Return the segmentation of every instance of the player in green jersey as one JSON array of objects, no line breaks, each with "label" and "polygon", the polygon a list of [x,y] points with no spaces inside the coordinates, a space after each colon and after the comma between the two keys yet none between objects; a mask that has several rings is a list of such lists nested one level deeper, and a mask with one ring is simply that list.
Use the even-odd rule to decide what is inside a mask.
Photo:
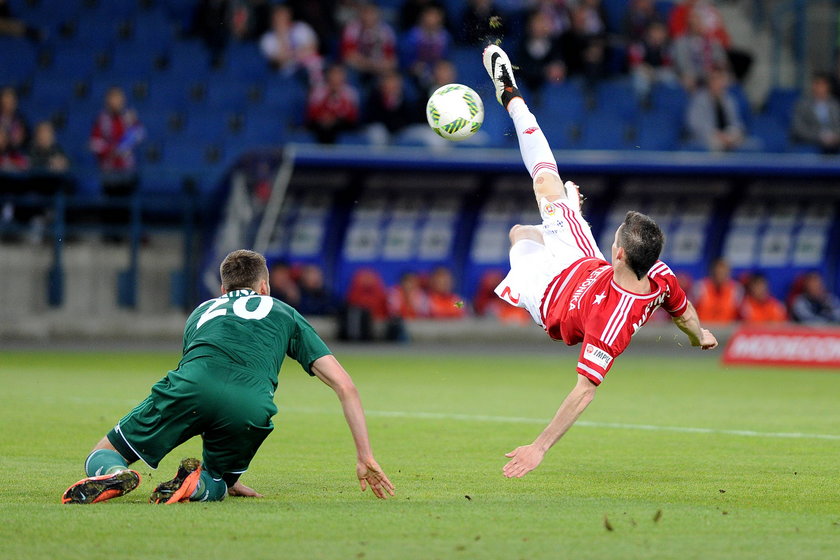
[{"label": "player in green jersey", "polygon": [[337,393],[357,450],[357,475],[363,492],[368,486],[379,499],[393,494],[395,489],[373,456],[359,394],[351,378],[306,320],[291,307],[270,296],[265,257],[252,251],[240,250],[229,253],[220,266],[222,296],[199,305],[187,319],[184,334],[183,354],[178,367],[153,386],[150,395],[123,418],[94,448],[85,461],[86,478],[69,487],[61,502],[85,504],[105,501],[134,490],[140,483],[140,474],[128,467],[139,459],[154,469],[173,448],[199,434],[203,439],[203,459],[183,459],[174,478],[157,486],[149,500],[155,503],[174,503],[184,501],[219,501],[227,495],[261,497],[258,493],[238,480],[273,427],[271,419],[277,411],[273,398],[281,365],[286,355],[297,360],[310,375],[316,376]]}]

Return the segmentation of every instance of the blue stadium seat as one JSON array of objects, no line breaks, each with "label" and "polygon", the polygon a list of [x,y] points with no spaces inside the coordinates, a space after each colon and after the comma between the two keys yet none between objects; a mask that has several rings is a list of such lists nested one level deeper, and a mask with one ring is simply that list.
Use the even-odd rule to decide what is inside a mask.
[{"label": "blue stadium seat", "polygon": [[175,27],[165,12],[161,10],[139,11],[132,20],[133,26],[133,32],[130,38],[121,44],[120,48],[141,49],[147,49],[158,52],[168,49],[174,41],[175,33]]},{"label": "blue stadium seat", "polygon": [[762,151],[766,152],[777,153],[788,151],[789,139],[789,133],[774,116],[767,115],[756,115],[752,121],[752,125],[750,130],[751,134],[759,138],[762,143]]},{"label": "blue stadium seat", "polygon": [[192,22],[195,9],[198,2],[197,0],[168,0],[164,3],[164,8],[172,21],[176,22],[182,30],[188,32],[192,31]]},{"label": "blue stadium seat", "polygon": [[681,86],[670,86],[663,84],[658,84],[652,89],[651,96],[651,101],[652,109],[659,112],[663,112],[671,114],[675,118],[683,119],[687,108],[689,97],[687,92]]},{"label": "blue stadium seat", "polygon": [[599,113],[608,113],[627,120],[631,120],[636,118],[639,112],[639,107],[634,89],[629,80],[623,79],[603,81],[597,85],[595,96],[596,103],[595,110]]},{"label": "blue stadium seat", "polygon": [[307,103],[307,92],[305,86],[296,80],[286,79],[275,76],[266,82],[263,97],[263,103],[266,108],[284,116],[290,125],[302,126],[304,122]]},{"label": "blue stadium seat", "polygon": [[79,14],[81,18],[86,18],[97,19],[103,22],[131,18],[138,10],[138,4],[137,0],[101,0],[90,8],[84,7]]},{"label": "blue stadium seat", "polygon": [[629,122],[607,112],[590,114],[583,122],[579,147],[583,149],[596,150],[620,150],[630,147],[627,137]]},{"label": "blue stadium seat", "polygon": [[643,113],[638,120],[635,145],[644,150],[670,151],[678,148],[682,129],[682,118],[677,118],[670,112],[660,112]]},{"label": "blue stadium seat", "polygon": [[239,135],[238,142],[249,146],[272,145],[281,144],[284,140],[288,124],[284,115],[262,108],[254,108],[246,111],[243,129]]},{"label": "blue stadium seat", "polygon": [[581,119],[586,109],[586,105],[583,93],[580,84],[575,81],[567,81],[561,84],[548,84],[543,87],[541,108],[546,114],[559,113],[564,113],[578,119]]},{"label": "blue stadium seat", "polygon": [[209,76],[212,70],[210,66],[210,58],[208,53],[203,44],[198,41],[178,41],[172,48],[170,52],[169,65],[165,73],[175,79],[179,79],[183,82],[191,82],[199,80],[206,80]]},{"label": "blue stadium seat", "polygon": [[186,139],[191,140],[194,148],[196,141],[207,142],[217,141],[221,139],[226,135],[227,127],[226,123],[227,115],[215,108],[202,109],[194,108],[188,112],[185,127],[183,131],[183,135]]},{"label": "blue stadium seat", "polygon": [[40,77],[33,82],[31,93],[28,98],[21,99],[22,105],[26,108],[27,114],[31,116],[38,115],[38,118],[48,118],[52,112],[61,109],[66,108],[70,101],[70,94],[69,94],[66,80],[62,79],[52,79]]},{"label": "blue stadium seat", "polygon": [[765,103],[765,113],[774,117],[785,127],[789,126],[793,113],[794,107],[800,95],[800,90],[784,88],[775,88],[771,90]]},{"label": "blue stadium seat", "polygon": [[51,65],[40,73],[51,78],[64,78],[68,80],[81,80],[89,78],[97,69],[96,62],[96,54],[91,48],[82,46],[73,46],[54,51]]},{"label": "blue stadium seat", "polygon": [[84,16],[75,21],[76,27],[75,35],[66,43],[70,46],[78,48],[83,47],[100,50],[108,48],[115,42],[117,33],[117,26],[115,22],[107,19],[103,20],[94,17]]},{"label": "blue stadium seat", "polygon": [[189,85],[184,83],[176,78],[172,79],[167,75],[158,74],[154,78],[150,80],[147,99],[143,103],[149,106],[160,108],[182,109],[189,104],[188,97],[188,93]]},{"label": "blue stadium seat", "polygon": [[0,67],[2,75],[0,79],[4,84],[11,83],[19,83],[25,80],[34,73],[36,62],[36,50],[31,42],[21,39],[0,37]]},{"label": "blue stadium seat", "polygon": [[581,128],[581,119],[580,115],[558,111],[552,111],[540,115],[540,126],[548,141],[552,149],[573,149],[578,147],[578,138]]},{"label": "blue stadium seat", "polygon": [[753,111],[745,92],[743,88],[738,84],[734,84],[729,88],[729,92],[735,99],[741,117],[748,129],[753,121]]},{"label": "blue stadium seat", "polygon": [[223,79],[233,81],[242,81],[253,82],[265,79],[272,72],[265,58],[260,51],[256,43],[233,43],[228,47],[225,58],[226,60],[222,72]]},{"label": "blue stadium seat", "polygon": [[30,25],[40,28],[48,28],[52,31],[57,30],[59,26],[63,23],[77,19],[78,14],[81,9],[82,0],[63,0],[60,2],[51,2],[43,1],[34,6],[30,5],[26,0],[10,0],[10,4],[13,12]]},{"label": "blue stadium seat", "polygon": [[206,103],[211,107],[228,110],[240,110],[244,109],[248,101],[248,94],[251,84],[238,81],[233,81],[211,80],[208,85],[206,99]]},{"label": "blue stadium seat", "polygon": [[153,73],[156,55],[153,49],[117,48],[110,53],[110,66],[98,74],[103,78],[113,82],[122,83],[129,83],[141,79],[145,79]]}]

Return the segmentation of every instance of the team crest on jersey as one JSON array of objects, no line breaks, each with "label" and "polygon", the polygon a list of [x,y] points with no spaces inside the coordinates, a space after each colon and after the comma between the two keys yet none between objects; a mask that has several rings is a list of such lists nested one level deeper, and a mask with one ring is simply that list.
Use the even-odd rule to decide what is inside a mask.
[{"label": "team crest on jersey", "polygon": [[544,211],[546,215],[550,216],[554,216],[556,212],[556,208],[554,204],[548,202],[545,206]]}]

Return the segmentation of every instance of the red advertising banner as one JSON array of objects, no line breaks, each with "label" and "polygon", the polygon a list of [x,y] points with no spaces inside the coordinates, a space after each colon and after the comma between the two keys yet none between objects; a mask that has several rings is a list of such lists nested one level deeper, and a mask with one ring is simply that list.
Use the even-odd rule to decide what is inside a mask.
[{"label": "red advertising banner", "polygon": [[723,362],[727,364],[740,364],[840,368],[840,329],[795,327],[791,326],[779,327],[753,327],[739,328],[729,340],[723,355]]}]

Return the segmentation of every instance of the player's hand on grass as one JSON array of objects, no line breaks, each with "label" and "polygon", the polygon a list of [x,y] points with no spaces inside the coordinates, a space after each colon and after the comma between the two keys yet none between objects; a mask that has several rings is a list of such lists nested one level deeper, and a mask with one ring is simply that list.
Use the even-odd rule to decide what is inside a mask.
[{"label": "player's hand on grass", "polygon": [[230,496],[243,497],[250,497],[261,498],[264,496],[251,488],[246,486],[239,481],[238,480],[235,484],[228,489],[228,493]]},{"label": "player's hand on grass", "polygon": [[544,456],[545,452],[535,445],[531,444],[525,446],[521,446],[506,454],[505,456],[512,459],[503,467],[503,473],[506,477],[510,478],[514,477],[519,478],[536,468],[541,462]]},{"label": "player's hand on grass", "polygon": [[704,350],[709,350],[717,347],[718,343],[715,337],[709,330],[705,329],[701,329],[701,336],[696,346],[698,346]]},{"label": "player's hand on grass", "polygon": [[360,482],[361,491],[365,491],[369,485],[376,498],[387,499],[387,494],[394,495],[394,487],[374,458],[359,460],[357,464],[357,476]]}]

